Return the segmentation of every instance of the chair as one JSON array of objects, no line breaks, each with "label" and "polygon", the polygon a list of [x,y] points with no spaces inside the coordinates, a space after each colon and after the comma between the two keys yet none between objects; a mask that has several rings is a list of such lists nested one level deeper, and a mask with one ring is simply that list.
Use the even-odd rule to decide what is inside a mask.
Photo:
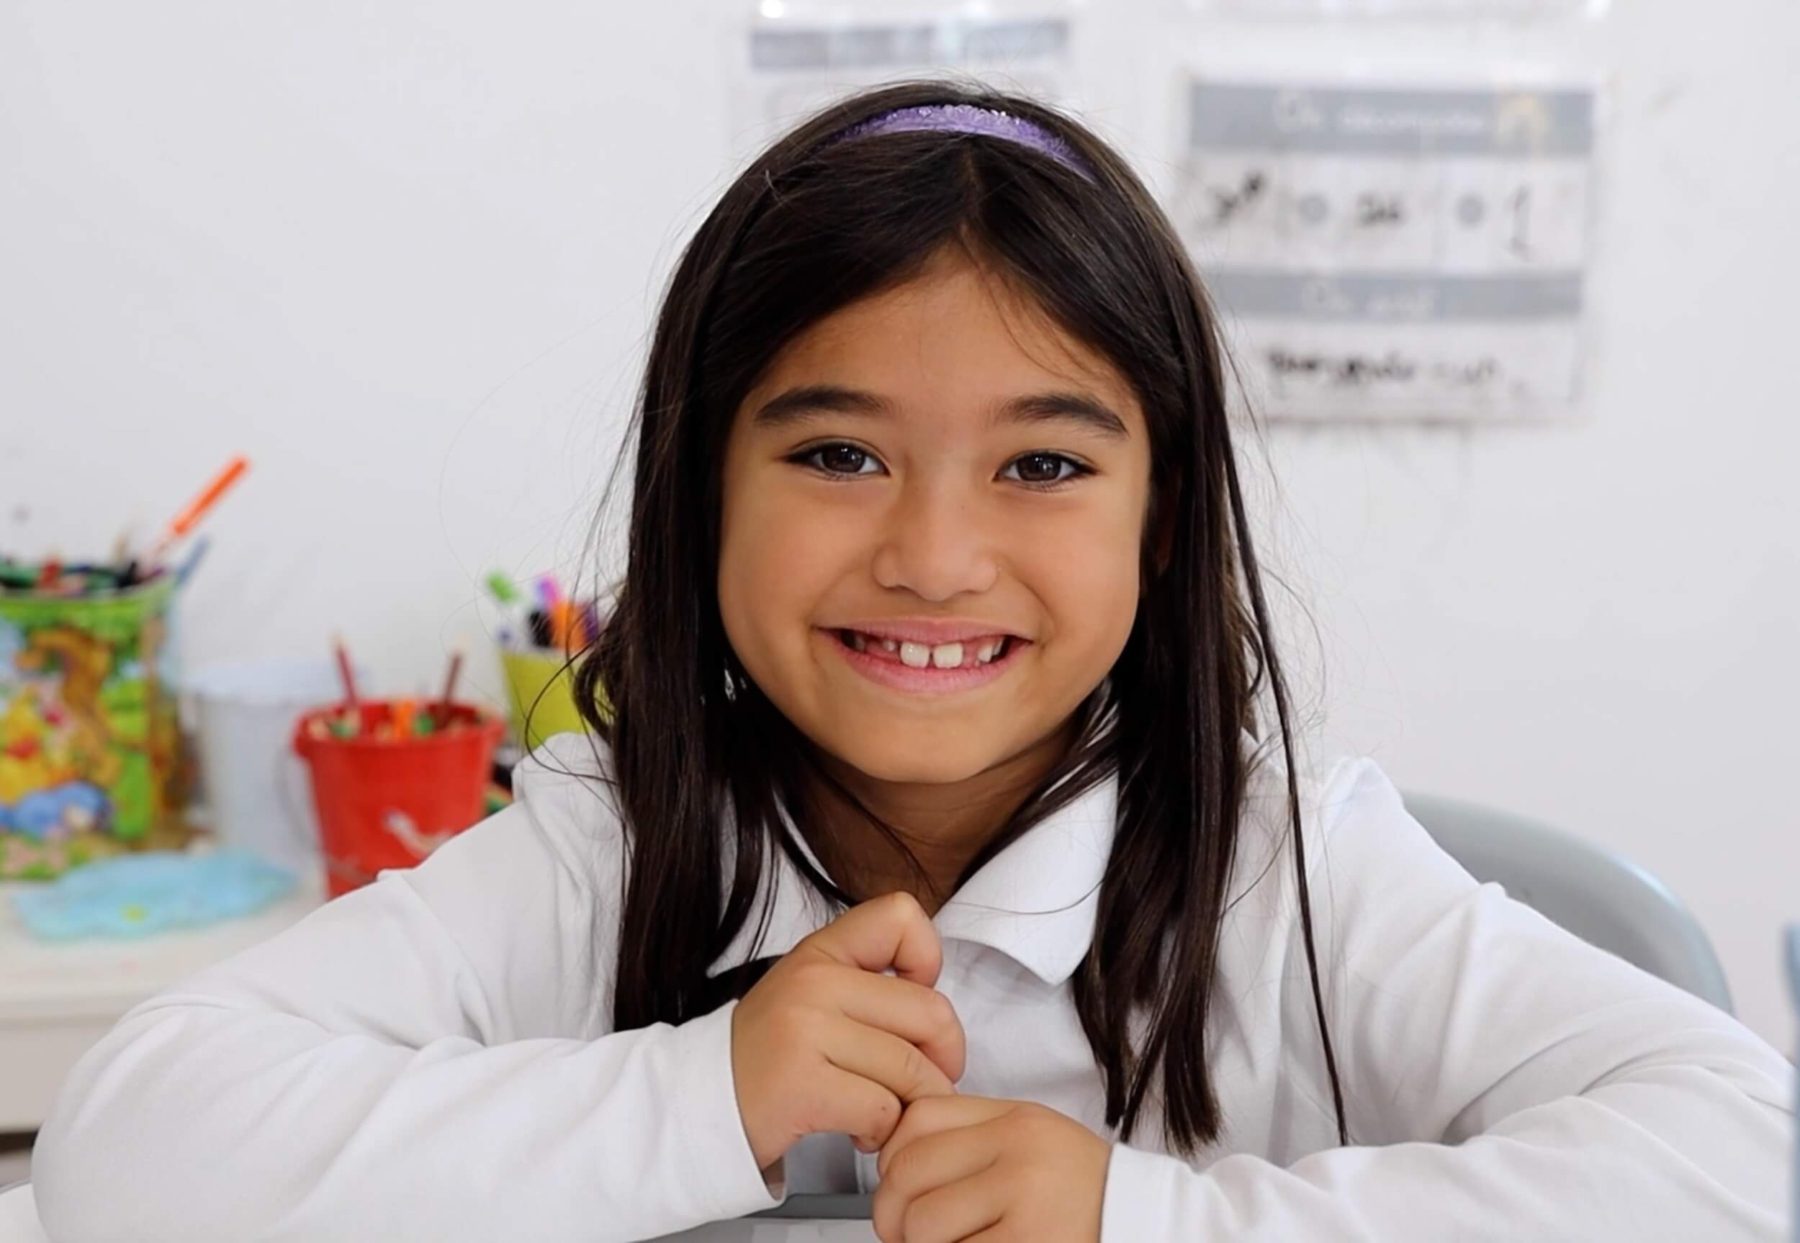
[{"label": "chair", "polygon": [[1403,792],[1404,804],[1436,842],[1479,881],[1498,881],[1510,895],[1573,934],[1731,1013],[1732,1003],[1726,977],[1705,933],[1685,906],[1658,878],[1634,863],[1564,831],[1509,812],[1443,796]]},{"label": "chair", "polygon": [[[1800,1007],[1800,924],[1791,924],[1784,930],[1785,960],[1792,1000],[1796,1007]],[[1791,1203],[1800,1206],[1800,1137],[1796,1137]],[[1800,1210],[1794,1214],[1793,1230],[1796,1243],[1800,1243]],[[1800,1111],[1800,1081],[1796,1083],[1796,1109]]]},{"label": "chair", "polygon": [[29,1181],[0,1188],[0,1238],[12,1243],[49,1243],[39,1224]]}]

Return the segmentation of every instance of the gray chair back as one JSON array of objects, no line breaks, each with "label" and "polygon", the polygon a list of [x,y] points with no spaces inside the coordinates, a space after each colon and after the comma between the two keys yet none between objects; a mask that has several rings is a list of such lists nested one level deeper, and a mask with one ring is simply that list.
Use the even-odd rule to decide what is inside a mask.
[{"label": "gray chair back", "polygon": [[[1785,959],[1792,999],[1796,1007],[1800,1007],[1800,924],[1791,924],[1785,930]],[[1794,1239],[1800,1243],[1800,1135],[1795,1136],[1793,1187],[1790,1202],[1794,1205],[1793,1216]],[[1796,1110],[1800,1112],[1800,1078],[1796,1078]]]},{"label": "gray chair back", "polygon": [[1449,797],[1404,792],[1405,806],[1438,844],[1480,882],[1499,882],[1511,897],[1530,906],[1565,930],[1731,1013],[1732,1002],[1725,974],[1704,931],[1680,900],[1657,877],[1631,861],[1562,830],[1513,813]]}]

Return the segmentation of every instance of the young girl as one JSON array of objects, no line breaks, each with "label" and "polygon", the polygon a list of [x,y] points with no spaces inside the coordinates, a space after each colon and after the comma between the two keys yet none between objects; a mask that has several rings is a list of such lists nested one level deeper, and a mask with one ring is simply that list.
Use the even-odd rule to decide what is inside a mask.
[{"label": "young girl", "polygon": [[1301,773],[1233,459],[1214,318],[1171,227],[1121,158],[1073,121],[1024,99],[930,82],[872,90],[826,110],[775,145],[733,184],[684,253],[662,308],[641,398],[627,577],[579,685],[592,736],[562,735],[517,770],[518,802],[409,871],[391,871],[277,937],[138,1006],[78,1065],[38,1141],[34,1171],[42,1220],[56,1240],[638,1240],[774,1206],[787,1192],[873,1190],[874,1231],[890,1243],[1196,1240],[1775,1239],[1783,1232],[1790,1068],[1727,1015],[1564,933],[1441,854],[1367,759]]}]

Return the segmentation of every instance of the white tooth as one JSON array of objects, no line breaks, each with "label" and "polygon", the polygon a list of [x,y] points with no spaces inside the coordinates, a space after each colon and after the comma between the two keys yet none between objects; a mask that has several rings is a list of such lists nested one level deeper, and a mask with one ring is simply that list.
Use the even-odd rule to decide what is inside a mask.
[{"label": "white tooth", "polygon": [[963,645],[959,643],[949,643],[936,646],[931,651],[932,664],[939,669],[958,668],[963,662]]},{"label": "white tooth", "polygon": [[998,646],[998,640],[986,640],[977,648],[977,662],[984,664],[992,661]]},{"label": "white tooth", "polygon": [[910,667],[919,668],[925,668],[930,662],[930,650],[926,645],[912,642],[903,642],[898,645],[901,662]]},{"label": "white tooth", "polygon": [[899,651],[899,645],[897,641],[890,638],[885,638],[880,641],[885,652],[893,653]]}]

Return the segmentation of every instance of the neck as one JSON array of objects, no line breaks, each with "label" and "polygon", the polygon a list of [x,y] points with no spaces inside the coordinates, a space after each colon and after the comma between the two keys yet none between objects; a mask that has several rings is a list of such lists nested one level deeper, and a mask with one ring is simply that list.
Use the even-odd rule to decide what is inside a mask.
[{"label": "neck", "polygon": [[[1072,722],[1019,754],[971,777],[950,783],[900,783],[876,779],[830,756],[819,756],[824,771],[899,836],[899,846],[827,781],[815,781],[810,789],[806,836],[828,872],[838,884],[859,901],[897,890],[912,893],[928,913],[936,914],[973,858],[994,839],[1052,768],[1066,755],[1073,738]],[[918,871],[911,866],[901,846],[918,860]]]}]

